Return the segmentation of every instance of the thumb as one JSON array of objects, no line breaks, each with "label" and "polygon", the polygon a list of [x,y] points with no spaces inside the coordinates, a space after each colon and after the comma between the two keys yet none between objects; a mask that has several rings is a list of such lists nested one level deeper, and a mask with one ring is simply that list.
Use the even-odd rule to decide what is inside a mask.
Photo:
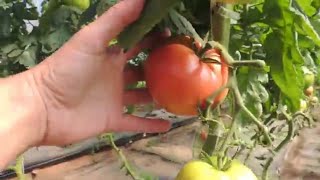
[{"label": "thumb", "polygon": [[124,28],[138,19],[143,8],[145,0],[122,0],[107,11],[99,17],[93,22],[83,28],[73,37],[71,41],[76,41],[73,43],[81,47],[86,52],[90,51],[94,53],[98,51],[102,52],[108,46],[109,42],[124,30]]}]

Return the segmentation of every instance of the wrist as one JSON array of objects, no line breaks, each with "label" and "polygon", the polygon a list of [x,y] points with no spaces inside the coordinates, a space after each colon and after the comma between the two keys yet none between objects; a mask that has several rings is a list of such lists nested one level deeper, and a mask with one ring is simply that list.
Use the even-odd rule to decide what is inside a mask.
[{"label": "wrist", "polygon": [[0,101],[1,105],[0,112],[1,119],[0,120],[0,141],[4,144],[6,144],[6,148],[0,148],[0,170],[19,155],[29,148],[38,144],[43,138],[46,129],[46,110],[41,98],[37,90],[37,86],[32,74],[28,71],[0,80]]}]

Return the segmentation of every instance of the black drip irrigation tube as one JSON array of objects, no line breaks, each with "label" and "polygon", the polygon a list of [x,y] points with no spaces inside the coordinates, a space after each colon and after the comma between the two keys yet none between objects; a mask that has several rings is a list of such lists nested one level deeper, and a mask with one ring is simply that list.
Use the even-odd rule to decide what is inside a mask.
[{"label": "black drip irrigation tube", "polygon": [[[111,145],[105,144],[107,145],[102,145],[97,149],[93,147],[92,146],[80,151],[76,151],[62,155],[58,157],[50,159],[47,159],[40,162],[34,163],[29,164],[24,167],[25,174],[31,173],[33,170],[38,169],[49,167],[55,165],[75,159],[85,155],[88,155],[93,153],[97,153],[108,150],[112,149]],[[121,138],[120,138],[114,142],[118,146],[124,146],[130,144],[130,142],[134,142],[143,139],[159,135],[159,133],[145,134],[141,133],[132,136]],[[184,120],[172,124],[172,127],[169,132],[180,127],[188,125],[193,123],[198,119],[196,118],[192,118]],[[16,176],[15,172],[11,170],[6,170],[2,172],[0,172],[0,179],[4,179],[15,178]]]}]

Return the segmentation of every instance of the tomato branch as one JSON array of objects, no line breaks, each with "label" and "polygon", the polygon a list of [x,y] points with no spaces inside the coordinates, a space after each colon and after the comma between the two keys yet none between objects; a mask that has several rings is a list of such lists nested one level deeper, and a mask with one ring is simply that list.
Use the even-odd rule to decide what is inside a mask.
[{"label": "tomato branch", "polygon": [[223,142],[219,150],[219,153],[223,153],[227,150],[228,146],[227,146],[234,133],[236,127],[237,121],[236,119],[238,114],[240,110],[237,106],[236,109],[237,110],[235,110],[231,125],[226,137],[225,137]]},{"label": "tomato branch", "polygon": [[226,85],[221,87],[210,96],[206,101],[207,109],[206,107],[205,114],[203,120],[207,122],[209,126],[208,138],[207,139],[202,149],[204,152],[210,155],[212,155],[212,154],[216,148],[220,136],[221,137],[222,136],[222,132],[224,129],[224,127],[220,125],[224,123],[222,122],[221,121],[221,116],[218,116],[218,119],[213,121],[211,120],[214,119],[212,109],[213,111],[213,107],[212,106],[215,98],[227,88],[231,85],[228,82]]},{"label": "tomato branch", "polygon": [[[294,119],[291,117],[285,112],[283,112],[283,116],[284,115],[288,125],[288,133],[284,140],[276,147],[273,151],[274,154],[277,153],[287,144],[290,142],[294,135],[294,127],[293,123]],[[263,180],[267,180],[268,178],[268,170],[274,159],[274,155],[273,155],[273,156],[269,158],[264,166],[262,174],[262,178]]]},{"label": "tomato branch", "polygon": [[24,159],[22,155],[18,157],[16,161],[16,165],[14,166],[10,166],[9,169],[14,171],[16,174],[18,179],[21,180],[25,180],[26,178],[24,170]]},{"label": "tomato branch", "polygon": [[232,83],[232,87],[231,87],[235,95],[235,98],[237,106],[239,106],[251,119],[258,127],[261,130],[267,141],[267,145],[272,145],[272,141],[269,134],[268,128],[252,114],[248,108],[244,105],[242,97],[239,89],[237,83],[235,76]]},{"label": "tomato branch", "polygon": [[210,128],[209,129],[208,137],[206,141],[205,145],[204,145],[202,150],[207,154],[208,154],[212,155],[217,146],[219,138],[221,137],[220,132],[219,125],[217,124],[211,124],[209,123]]},{"label": "tomato branch", "polygon": [[313,122],[313,118],[302,112],[299,111],[295,113],[292,118],[295,119],[299,116],[301,116],[306,120],[307,120],[309,127],[311,127],[314,121]]},{"label": "tomato branch", "polygon": [[123,164],[121,168],[121,169],[124,168],[126,169],[128,176],[129,174],[132,178],[132,179],[136,180],[140,180],[140,178],[136,175],[134,171],[131,167],[125,156],[122,152],[116,145],[113,138],[113,134],[108,134],[107,136],[110,143],[112,147],[116,152],[120,158]]}]

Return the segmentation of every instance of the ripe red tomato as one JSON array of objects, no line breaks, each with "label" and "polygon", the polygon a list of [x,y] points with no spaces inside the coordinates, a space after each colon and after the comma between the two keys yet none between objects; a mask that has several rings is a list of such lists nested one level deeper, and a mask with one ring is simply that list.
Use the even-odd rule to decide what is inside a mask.
[{"label": "ripe red tomato", "polygon": [[[161,107],[172,113],[179,115],[196,115],[198,105],[203,103],[212,93],[227,83],[228,79],[228,66],[218,50],[214,49],[210,49],[204,54],[204,58],[212,58],[219,61],[222,64],[204,62],[192,49],[182,44],[176,43],[172,43],[166,44],[153,50],[149,55],[144,65],[144,70],[146,82],[146,85],[155,102]],[[228,93],[227,89],[214,99],[214,107],[225,98]]]}]

